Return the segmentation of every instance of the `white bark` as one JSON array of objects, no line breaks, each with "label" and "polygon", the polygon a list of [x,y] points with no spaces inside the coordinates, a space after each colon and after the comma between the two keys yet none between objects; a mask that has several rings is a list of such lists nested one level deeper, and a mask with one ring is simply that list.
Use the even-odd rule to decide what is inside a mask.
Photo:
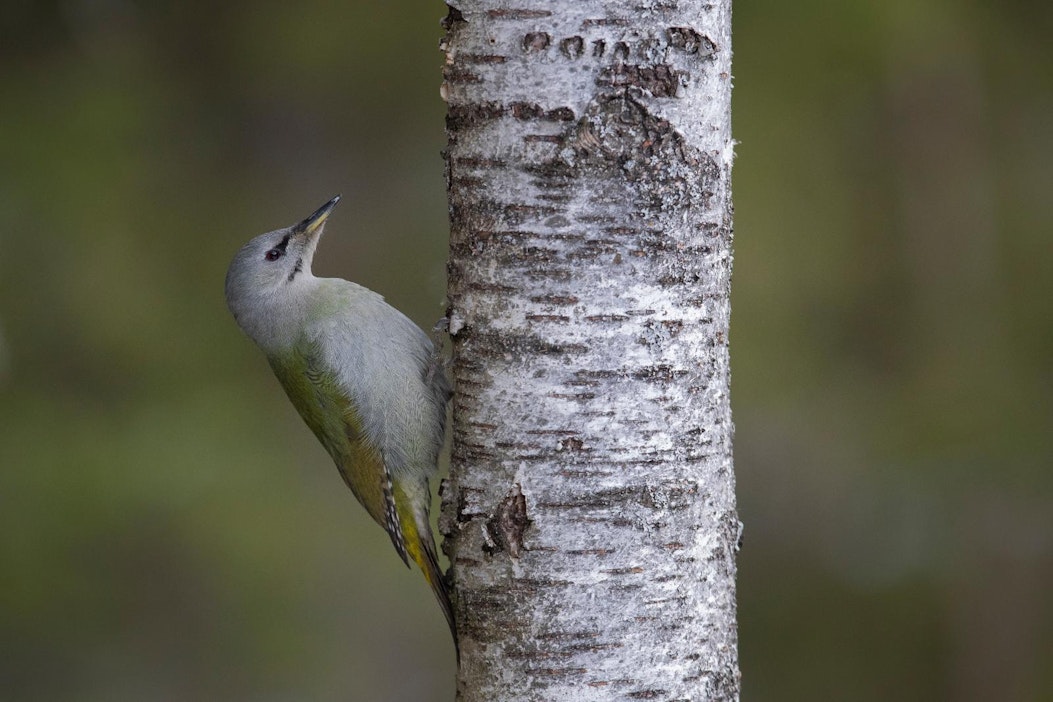
[{"label": "white bark", "polygon": [[457,692],[462,702],[508,702],[514,700],[737,700],[738,696],[734,579],[740,525],[735,512],[727,341],[731,263],[730,0],[563,0],[456,0],[447,20],[444,96],[449,105],[447,164],[451,206],[450,319],[456,385],[453,462],[441,523],[451,561],[462,658]]}]

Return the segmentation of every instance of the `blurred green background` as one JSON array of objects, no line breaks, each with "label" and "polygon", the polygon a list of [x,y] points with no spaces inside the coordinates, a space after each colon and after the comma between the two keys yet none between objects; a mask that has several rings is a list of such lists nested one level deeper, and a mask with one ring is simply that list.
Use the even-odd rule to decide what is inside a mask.
[{"label": "blurred green background", "polygon": [[[344,195],[315,269],[374,287],[425,327],[442,315],[447,226],[442,166],[444,104],[440,101],[439,2],[151,2],[3,2],[0,23],[0,700],[450,700],[453,694],[453,653],[444,622],[422,579],[399,564],[385,535],[371,524],[225,309],[221,288],[228,260],[249,235],[293,223],[338,192]],[[1053,13],[1047,3],[914,0],[823,2],[738,2],[735,9],[736,259],[732,340],[737,472],[746,543],[740,559],[741,651],[745,700],[1053,700],[1053,240]]]}]

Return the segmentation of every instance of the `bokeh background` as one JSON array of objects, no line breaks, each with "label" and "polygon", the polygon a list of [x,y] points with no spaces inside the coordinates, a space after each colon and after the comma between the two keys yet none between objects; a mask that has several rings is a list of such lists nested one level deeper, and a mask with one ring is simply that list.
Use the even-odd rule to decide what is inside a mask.
[{"label": "bokeh background", "polygon": [[[252,234],[293,223],[338,192],[343,196],[316,264],[317,273],[351,278],[380,291],[424,327],[441,317],[447,228],[442,163],[444,104],[440,101],[439,2],[70,0],[2,3],[0,22],[0,700],[452,700],[454,661],[444,622],[421,578],[405,569],[341,484],[326,455],[288,405],[261,356],[229,319],[221,292],[232,252]],[[912,0],[826,2],[739,1],[735,9],[736,258],[732,339],[737,472],[746,543],[740,559],[741,653],[745,700],[1053,700],[1053,51],[1053,11],[1048,3]]]}]

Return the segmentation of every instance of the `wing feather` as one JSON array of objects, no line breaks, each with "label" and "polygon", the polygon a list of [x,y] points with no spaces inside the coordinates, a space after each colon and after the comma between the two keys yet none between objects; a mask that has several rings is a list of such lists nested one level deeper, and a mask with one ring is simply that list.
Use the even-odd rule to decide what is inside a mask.
[{"label": "wing feather", "polygon": [[291,353],[281,356],[275,355],[268,357],[273,370],[292,403],[306,423],[332,457],[344,481],[372,518],[386,530],[402,560],[408,564],[409,559],[392,488],[392,477],[384,459],[383,450],[365,434],[359,413],[350,396],[340,385],[336,375],[326,367],[316,344],[306,342],[297,345]]}]

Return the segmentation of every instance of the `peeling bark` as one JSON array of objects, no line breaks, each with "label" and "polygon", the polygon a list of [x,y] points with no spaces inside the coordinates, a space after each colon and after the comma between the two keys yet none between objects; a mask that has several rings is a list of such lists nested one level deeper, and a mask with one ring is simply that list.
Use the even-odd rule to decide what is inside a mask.
[{"label": "peeling bark", "polygon": [[457,698],[463,702],[530,700],[735,700],[739,691],[734,584],[740,525],[735,512],[727,339],[731,266],[730,0],[547,1],[457,0],[446,18],[444,96],[448,103],[446,164],[450,201],[449,321],[455,383],[453,461],[440,521],[451,566],[461,653]]}]

